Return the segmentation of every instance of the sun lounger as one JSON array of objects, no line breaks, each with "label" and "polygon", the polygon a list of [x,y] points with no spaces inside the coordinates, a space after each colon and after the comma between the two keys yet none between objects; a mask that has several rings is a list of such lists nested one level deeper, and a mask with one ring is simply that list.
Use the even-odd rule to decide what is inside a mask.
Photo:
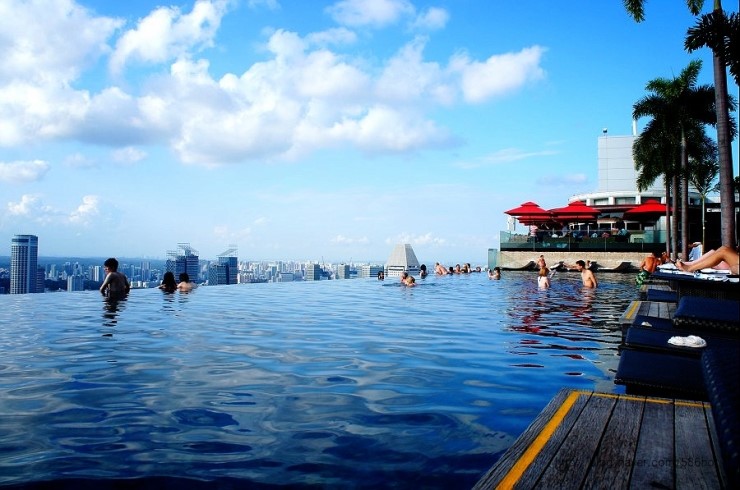
[{"label": "sun lounger", "polygon": [[631,326],[627,332],[625,339],[623,348],[637,350],[641,350],[700,358],[705,349],[709,346],[718,343],[717,338],[702,336],[700,338],[707,342],[707,347],[694,347],[686,345],[676,345],[669,342],[672,339],[677,338],[681,339],[689,337],[685,335],[672,330],[665,330],[647,327],[635,326]]},{"label": "sun lounger", "polygon": [[726,343],[720,347],[707,350],[702,357],[702,364],[704,377],[711,406],[725,471],[728,481],[727,488],[740,488],[740,392],[738,388],[740,384],[740,343],[736,341]]},{"label": "sun lounger", "polygon": [[678,302],[678,294],[674,291],[649,288],[646,293],[646,300],[650,301],[671,302]]},{"label": "sun lounger", "polygon": [[711,331],[740,334],[740,302],[736,300],[727,300],[695,296],[683,296],[679,301],[673,319],[673,324],[678,328]]},{"label": "sun lounger", "polygon": [[673,398],[680,398],[706,400],[707,396],[702,373],[701,359],[689,356],[625,348],[621,351],[619,364],[615,378],[615,384],[625,385],[629,394],[646,395]]}]

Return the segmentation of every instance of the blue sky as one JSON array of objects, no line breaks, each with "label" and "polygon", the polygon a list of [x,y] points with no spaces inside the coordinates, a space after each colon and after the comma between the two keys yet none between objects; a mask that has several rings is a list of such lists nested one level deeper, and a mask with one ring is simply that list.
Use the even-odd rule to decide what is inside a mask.
[{"label": "blue sky", "polygon": [[237,244],[240,260],[282,259],[348,261],[385,261],[396,243],[411,243],[421,261],[486,263],[487,249],[498,246],[499,231],[506,228],[505,210],[532,199],[545,208],[564,206],[571,195],[597,189],[597,138],[605,127],[614,135],[631,134],[631,110],[651,78],[676,76],[694,58],[704,62],[699,84],[713,84],[710,51],[688,54],[682,49],[686,29],[695,23],[682,1],[659,0],[646,1],[646,20],[638,25],[627,14],[620,0],[552,2],[481,0],[410,1],[406,0],[184,0],[172,5],[162,1],[52,0],[0,0],[0,241],[9,247],[12,234],[38,234],[40,255],[125,256],[163,257],[185,241],[209,259]]}]

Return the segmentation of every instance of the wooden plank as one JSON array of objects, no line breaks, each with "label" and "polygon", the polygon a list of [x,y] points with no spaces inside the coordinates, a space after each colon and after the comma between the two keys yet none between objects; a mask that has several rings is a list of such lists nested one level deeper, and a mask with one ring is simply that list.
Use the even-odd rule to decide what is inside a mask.
[{"label": "wooden plank", "polygon": [[676,400],[675,405],[675,460],[676,488],[720,488],[720,483],[717,468],[713,455],[711,442],[705,417],[703,404],[699,402],[685,402]]},{"label": "wooden plank", "polygon": [[591,460],[596,452],[613,409],[616,404],[616,397],[591,396],[565,441],[551,460],[534,488],[546,489],[572,487],[579,488],[581,482],[585,479]]},{"label": "wooden plank", "polygon": [[583,486],[590,489],[597,489],[612,490],[623,487],[629,479],[635,459],[635,455],[645,401],[645,397],[635,397],[623,395],[618,398],[597,453],[592,463]]},{"label": "wooden plank", "polygon": [[560,391],[524,433],[489,472],[476,484],[475,489],[508,488],[598,488],[612,490],[623,488],[727,488],[721,461],[715,459],[719,452],[710,404],[702,402],[595,393],[565,389]]},{"label": "wooden plank", "polygon": [[636,315],[637,315],[641,305],[642,301],[635,300],[630,303],[630,305],[621,316],[619,320],[620,324],[628,326],[632,324]]},{"label": "wooden plank", "polygon": [[542,451],[551,452],[553,446],[559,446],[585,404],[589,396],[580,392],[567,389],[563,389],[555,396],[540,414],[487,474],[473,488],[478,490],[495,488],[500,485],[508,489],[515,485],[520,488],[527,488],[526,482],[536,481],[542,468],[533,461],[540,459]]},{"label": "wooden plank", "polygon": [[517,439],[514,443],[486,474],[479,481],[473,489],[486,489],[493,488],[511,471],[514,466],[520,459],[523,454],[531,445],[555,413],[562,405],[571,392],[569,389],[561,389],[529,426]]},{"label": "wooden plank", "polygon": [[650,399],[645,403],[642,422],[640,430],[632,475],[630,482],[630,488],[638,489],[653,488],[675,488],[673,468],[671,463],[674,457],[674,439],[673,435],[674,421],[674,414],[673,405],[670,400]]}]

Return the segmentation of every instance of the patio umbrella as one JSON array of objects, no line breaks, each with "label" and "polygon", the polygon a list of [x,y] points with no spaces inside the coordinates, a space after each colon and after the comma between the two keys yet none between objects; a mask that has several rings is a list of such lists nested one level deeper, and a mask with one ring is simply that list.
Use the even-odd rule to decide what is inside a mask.
[{"label": "patio umbrella", "polygon": [[564,207],[556,208],[549,210],[555,220],[563,222],[588,221],[595,221],[601,212],[598,209],[588,206],[581,201],[574,201]]},{"label": "patio umbrella", "polygon": [[533,202],[528,201],[515,208],[505,211],[505,214],[517,217],[522,224],[530,224],[547,221],[551,219],[551,216],[549,212]]},{"label": "patio umbrella", "polygon": [[624,217],[626,218],[638,220],[650,220],[657,219],[666,214],[666,205],[656,200],[647,200],[647,201],[624,212]]}]

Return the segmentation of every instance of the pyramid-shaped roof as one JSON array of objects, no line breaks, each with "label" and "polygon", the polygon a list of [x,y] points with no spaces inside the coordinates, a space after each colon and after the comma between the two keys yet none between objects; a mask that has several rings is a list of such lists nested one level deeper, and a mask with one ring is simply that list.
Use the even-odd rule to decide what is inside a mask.
[{"label": "pyramid-shaped roof", "polygon": [[386,264],[386,267],[395,269],[402,268],[405,270],[414,270],[419,268],[419,262],[410,244],[397,244],[394,248],[389,257]]}]

